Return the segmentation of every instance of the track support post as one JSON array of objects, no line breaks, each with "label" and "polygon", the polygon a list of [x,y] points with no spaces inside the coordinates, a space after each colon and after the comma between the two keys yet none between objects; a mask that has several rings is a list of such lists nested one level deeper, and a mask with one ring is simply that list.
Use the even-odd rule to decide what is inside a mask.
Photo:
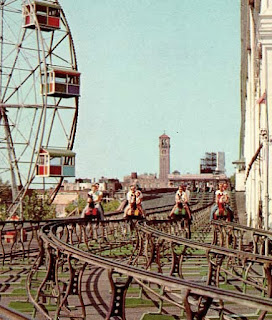
[{"label": "track support post", "polygon": [[125,320],[126,320],[125,311],[125,303],[126,293],[129,286],[132,280],[132,277],[128,277],[127,279],[123,278],[121,279],[125,281],[119,282],[121,281],[117,278],[114,282],[114,275],[119,274],[111,269],[112,270],[108,271],[108,276],[110,281],[112,292],[112,297],[111,302],[107,316],[105,320],[109,320],[113,317],[120,317],[120,319]]}]

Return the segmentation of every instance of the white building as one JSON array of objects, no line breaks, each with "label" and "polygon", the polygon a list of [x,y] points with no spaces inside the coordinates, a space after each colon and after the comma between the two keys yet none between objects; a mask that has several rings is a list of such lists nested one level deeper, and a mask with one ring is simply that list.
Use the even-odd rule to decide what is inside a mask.
[{"label": "white building", "polygon": [[244,169],[239,171],[240,176],[244,177],[246,197],[246,203],[247,221],[248,225],[254,227],[262,225],[266,230],[272,225],[272,218],[271,214],[272,210],[272,157],[271,136],[272,130],[272,113],[271,109],[272,103],[272,0],[241,0],[241,111],[241,115],[240,160],[244,160]]},{"label": "white building", "polygon": [[209,189],[210,191],[212,190],[216,190],[218,187],[219,183],[224,183],[224,182],[228,183],[229,179],[228,178],[225,174],[215,174],[211,173],[197,174],[179,174],[173,173],[175,174],[169,174],[168,177],[169,183],[169,187],[177,187],[180,185],[184,185],[182,184],[188,185],[193,189],[191,190],[197,189],[204,190]]},{"label": "white building", "polygon": [[63,190],[66,191],[73,191],[86,190],[90,190],[93,183],[91,181],[87,181],[87,178],[86,181],[81,181],[83,182],[78,181],[72,182],[64,181],[63,184]]},{"label": "white building", "polygon": [[217,161],[216,172],[221,173],[219,174],[224,174],[225,172],[225,152],[217,152]]},{"label": "white building", "polygon": [[214,174],[215,173],[220,174],[224,174],[225,172],[225,152],[206,152],[204,158],[200,159],[200,172],[201,174],[210,173]]}]

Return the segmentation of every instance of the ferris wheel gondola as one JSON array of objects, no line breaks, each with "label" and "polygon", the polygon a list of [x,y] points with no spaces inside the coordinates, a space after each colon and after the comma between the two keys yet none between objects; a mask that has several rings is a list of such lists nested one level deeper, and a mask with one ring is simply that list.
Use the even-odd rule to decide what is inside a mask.
[{"label": "ferris wheel gondola", "polygon": [[[75,154],[73,153],[72,161],[67,155],[73,148],[77,123],[80,88],[80,75],[78,71],[75,50],[69,26],[63,10],[59,1],[45,0],[41,1],[31,0],[5,0],[0,3],[1,22],[0,27],[0,58],[1,62],[0,75],[0,152],[1,156],[0,175],[11,182],[13,202],[8,210],[12,212],[16,210],[20,201],[25,195],[29,188],[46,188],[51,185],[51,200],[53,199],[60,187],[65,175],[63,170],[58,174],[40,174],[40,163],[44,150],[55,150],[55,154],[48,152],[49,162],[57,158],[61,159],[63,167],[74,167]],[[71,175],[74,169],[69,171]]]}]

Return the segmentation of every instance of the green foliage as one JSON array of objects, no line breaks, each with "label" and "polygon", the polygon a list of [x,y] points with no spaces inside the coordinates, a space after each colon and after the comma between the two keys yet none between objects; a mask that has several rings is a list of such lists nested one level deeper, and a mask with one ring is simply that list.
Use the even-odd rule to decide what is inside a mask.
[{"label": "green foliage", "polygon": [[5,203],[0,203],[0,220],[4,221],[7,220],[8,216],[8,211],[7,213],[8,205]]},{"label": "green foliage", "polygon": [[[65,212],[68,214],[77,209],[79,210],[79,214],[81,214],[87,203],[86,199],[79,196],[78,201],[74,201],[68,204],[65,208]],[[115,210],[119,207],[120,203],[118,200],[113,200],[102,204],[103,206],[104,211],[106,212],[117,211]]]},{"label": "green foliage", "polygon": [[49,205],[47,202],[46,195],[43,196],[34,191],[31,196],[26,196],[23,200],[23,216],[25,220],[43,220],[52,219],[56,217],[56,214],[55,205]]},{"label": "green foliage", "polygon": [[[34,308],[32,304],[30,302],[22,301],[12,301],[9,303],[9,307],[16,310],[20,312],[32,312]],[[57,308],[57,306],[55,305],[47,305],[47,310],[51,311],[55,311]]]},{"label": "green foliage", "polygon": [[103,207],[105,212],[109,212],[116,211],[120,204],[121,203],[117,200],[113,200],[105,203],[103,203]]},{"label": "green foliage", "polygon": [[0,219],[2,220],[6,220],[8,216],[7,210],[9,205],[12,201],[12,198],[11,187],[9,183],[10,182],[3,182],[3,181],[0,177]]},{"label": "green foliage", "polygon": [[11,203],[12,200],[11,187],[9,183],[10,182],[3,182],[3,181],[0,177],[0,205],[7,204],[7,203]]},{"label": "green foliage", "polygon": [[85,199],[81,197],[80,198],[79,196],[78,201],[74,201],[68,204],[65,208],[65,212],[67,212],[67,214],[71,213],[71,212],[77,208],[78,208],[79,212],[79,214],[81,214],[87,203],[86,199]]},{"label": "green foliage", "polygon": [[126,300],[125,304],[127,308],[135,308],[149,306],[149,307],[154,306],[154,305],[153,301],[145,299],[140,298],[130,297],[131,298],[126,298]]}]

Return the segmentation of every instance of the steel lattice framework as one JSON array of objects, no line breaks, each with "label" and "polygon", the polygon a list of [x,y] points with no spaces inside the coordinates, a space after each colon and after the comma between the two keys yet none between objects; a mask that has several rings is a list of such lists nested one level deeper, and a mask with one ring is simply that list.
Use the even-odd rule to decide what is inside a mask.
[{"label": "steel lattice framework", "polygon": [[19,200],[23,197],[30,186],[42,188],[47,184],[54,185],[53,198],[61,183],[62,178],[46,179],[36,177],[35,170],[39,151],[41,146],[49,148],[58,148],[64,150],[71,150],[74,143],[78,112],[78,97],[62,98],[64,97],[49,96],[46,92],[42,92],[42,83],[47,83],[46,75],[50,68],[55,67],[77,70],[77,64],[74,45],[67,19],[58,1],[46,1],[47,5],[59,6],[60,10],[59,23],[59,28],[50,30],[41,29],[37,16],[33,17],[33,27],[24,27],[25,22],[22,13],[24,6],[28,10],[33,10],[34,1],[26,0],[5,0],[0,2],[0,100],[0,176],[11,181],[13,197],[13,203],[9,210],[14,211],[18,205]]}]

